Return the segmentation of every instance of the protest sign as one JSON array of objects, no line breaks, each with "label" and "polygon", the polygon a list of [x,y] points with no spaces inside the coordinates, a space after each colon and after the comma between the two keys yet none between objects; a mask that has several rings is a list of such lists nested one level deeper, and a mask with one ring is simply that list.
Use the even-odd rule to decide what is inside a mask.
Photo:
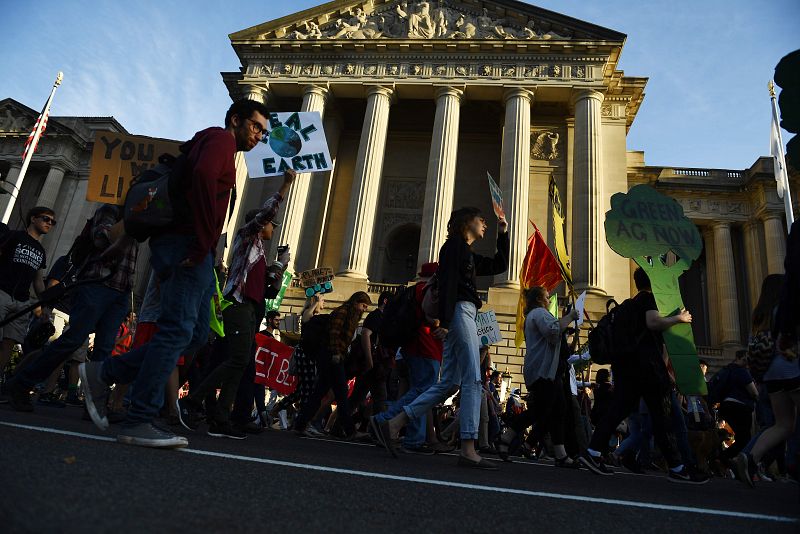
[{"label": "protest sign", "polygon": [[[610,247],[621,256],[632,259],[648,274],[659,312],[665,316],[674,316],[684,309],[678,279],[701,254],[703,245],[699,232],[694,224],[684,215],[682,207],[675,200],[660,193],[647,184],[635,185],[628,193],[617,193],[611,197],[611,209],[606,213],[605,226],[606,238]],[[664,331],[663,336],[675,372],[678,389],[684,394],[707,395],[707,386],[700,370],[691,324],[680,323]],[[670,264],[665,260],[671,251],[675,256],[675,262]]]},{"label": "protest sign", "polygon": [[255,355],[255,382],[275,390],[284,395],[292,394],[296,388],[297,377],[289,374],[290,365],[293,354],[292,348],[268,336],[258,333],[255,337],[257,348]]},{"label": "protest sign", "polygon": [[299,277],[301,285],[304,289],[306,297],[311,297],[317,294],[333,293],[333,288],[332,281],[334,277],[332,268],[324,267],[301,272]]},{"label": "protest sign", "polygon": [[549,186],[549,195],[552,206],[555,254],[562,272],[563,277],[571,291],[573,285],[571,271],[570,257],[567,251],[564,226],[565,218],[565,214],[557,186],[553,177],[551,175]]},{"label": "protest sign", "polygon": [[284,171],[290,168],[302,173],[327,171],[331,169],[331,161],[320,112],[286,112],[282,113],[269,113],[267,132],[262,140],[250,151],[245,154],[249,178],[257,178],[283,175]]},{"label": "protest sign", "polygon": [[496,316],[494,311],[488,311],[486,312],[478,313],[476,319],[477,331],[481,344],[486,346],[494,344],[503,340],[502,336]]},{"label": "protest sign", "polygon": [[131,180],[143,171],[158,165],[158,158],[163,154],[178,155],[181,142],[142,136],[137,136],[105,131],[96,131],[87,188],[86,200],[118,205],[123,205]]},{"label": "protest sign", "polygon": [[585,304],[587,294],[585,290],[580,296],[576,299],[575,304],[576,311],[578,312],[578,318],[576,322],[577,326],[581,326],[584,322]]},{"label": "protest sign", "polygon": [[501,219],[505,217],[503,206],[503,202],[502,193],[499,187],[490,174],[487,171],[487,174],[492,202],[494,212],[498,219]]},{"label": "protest sign", "polygon": [[277,296],[273,299],[266,299],[266,311],[276,311],[279,309],[288,287],[291,283],[292,277],[292,273],[288,270],[283,273],[282,283]]}]

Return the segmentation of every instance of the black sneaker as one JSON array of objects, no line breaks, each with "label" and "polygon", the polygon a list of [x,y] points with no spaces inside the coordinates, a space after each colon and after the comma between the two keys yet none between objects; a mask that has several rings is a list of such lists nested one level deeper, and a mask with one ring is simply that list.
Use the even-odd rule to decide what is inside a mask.
[{"label": "black sneaker", "polygon": [[704,484],[709,481],[709,477],[703,473],[689,469],[685,466],[683,466],[680,471],[676,472],[672,470],[669,471],[668,480],[672,482],[691,484]]},{"label": "black sneaker", "polygon": [[584,466],[595,474],[607,476],[608,475],[613,475],[614,471],[606,465],[602,458],[603,457],[594,457],[588,452],[584,452],[578,457],[578,461]]},{"label": "black sneaker", "polygon": [[60,408],[66,408],[66,403],[59,398],[59,396],[53,393],[47,393],[45,394],[41,394],[37,400],[38,405]]},{"label": "black sneaker", "polygon": [[643,468],[633,455],[626,455],[620,460],[620,464],[628,470],[635,474],[646,474]]},{"label": "black sneaker", "polygon": [[755,484],[752,477],[755,472],[755,462],[749,454],[742,452],[733,460],[736,477],[739,480],[747,484],[752,488],[754,488]]},{"label": "black sneaker", "polygon": [[414,446],[406,445],[402,445],[399,451],[410,454],[427,455],[433,455],[437,452],[433,448],[426,444],[423,444]]},{"label": "black sneaker", "polygon": [[17,411],[26,412],[34,412],[34,407],[31,401],[31,389],[20,384],[16,380],[12,380],[7,382],[4,391],[13,409]]},{"label": "black sneaker", "polygon": [[67,406],[74,407],[84,407],[84,402],[80,398],[77,391],[70,391],[67,395],[64,402]]},{"label": "black sneaker", "polygon": [[178,417],[182,426],[189,430],[195,431],[203,419],[203,415],[200,409],[201,407],[187,397],[185,397],[176,401],[176,405]]},{"label": "black sneaker", "polygon": [[232,423],[231,426],[237,431],[247,434],[260,434],[264,432],[265,428],[258,424],[252,421],[245,423]]},{"label": "black sneaker", "polygon": [[246,433],[233,427],[229,422],[221,423],[211,422],[207,434],[212,437],[225,438],[240,440],[244,440],[247,436]]}]

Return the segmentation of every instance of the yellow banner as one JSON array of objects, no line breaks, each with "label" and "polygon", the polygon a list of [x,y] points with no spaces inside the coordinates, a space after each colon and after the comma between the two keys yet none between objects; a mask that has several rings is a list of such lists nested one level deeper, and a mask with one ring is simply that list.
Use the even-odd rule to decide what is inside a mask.
[{"label": "yellow banner", "polygon": [[178,155],[181,142],[142,136],[135,136],[112,132],[98,131],[95,135],[86,199],[90,201],[122,205],[133,177],[157,164],[159,156],[165,153]]},{"label": "yellow banner", "polygon": [[570,259],[566,245],[564,224],[565,218],[565,211],[561,201],[557,186],[553,177],[551,176],[549,184],[549,195],[552,206],[555,250],[555,255],[561,269],[564,278],[571,291],[573,286]]}]

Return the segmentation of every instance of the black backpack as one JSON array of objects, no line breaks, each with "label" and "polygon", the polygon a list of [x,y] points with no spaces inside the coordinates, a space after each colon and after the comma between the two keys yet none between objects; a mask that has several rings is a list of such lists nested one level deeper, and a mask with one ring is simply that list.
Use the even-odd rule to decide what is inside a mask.
[{"label": "black backpack", "polygon": [[723,401],[728,394],[730,389],[730,381],[732,372],[730,365],[728,365],[717,372],[707,383],[708,395],[708,404],[712,406]]},{"label": "black backpack", "polygon": [[588,336],[589,351],[593,362],[604,365],[635,358],[641,341],[648,332],[638,309],[632,299],[627,299],[620,304],[611,298],[606,305],[607,313],[590,332]]},{"label": "black backpack", "polygon": [[155,235],[159,234],[176,222],[184,221],[192,216],[184,185],[189,174],[188,163],[185,153],[176,157],[168,154],[162,154],[159,158],[159,164],[150,169],[146,169],[134,177],[125,198],[123,218],[126,234],[142,242]]},{"label": "black backpack", "polygon": [[379,332],[381,345],[389,350],[396,351],[398,347],[413,339],[417,334],[419,323],[416,298],[416,285],[403,288],[394,295],[385,306]]},{"label": "black backpack", "polygon": [[315,357],[323,351],[327,346],[329,336],[330,314],[319,314],[314,316],[302,325],[301,334],[301,340],[303,351],[313,357]]}]

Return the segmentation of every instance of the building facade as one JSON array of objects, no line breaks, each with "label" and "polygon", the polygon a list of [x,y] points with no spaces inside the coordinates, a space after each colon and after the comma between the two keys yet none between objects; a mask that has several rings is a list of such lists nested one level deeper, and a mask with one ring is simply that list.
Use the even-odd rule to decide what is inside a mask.
[{"label": "building facade", "polygon": [[[492,215],[487,172],[499,183],[504,199],[512,245],[510,269],[502,275],[478,281],[486,306],[497,313],[507,340],[493,348],[494,363],[521,378],[522,352],[513,346],[519,272],[533,222],[553,247],[552,208],[547,196],[551,177],[559,188],[566,215],[566,237],[576,289],[590,293],[589,309],[597,315],[609,297],[621,300],[631,295],[632,262],[615,254],[606,244],[603,223],[612,195],[644,182],[677,199],[702,232],[705,251],[682,280],[684,300],[695,318],[694,331],[701,355],[721,363],[746,341],[750,313],[765,275],[782,272],[786,230],[782,201],[777,197],[771,158],[758,158],[749,169],[725,170],[646,166],[643,152],[628,151],[626,139],[643,99],[647,78],[627,76],[616,67],[626,38],[622,33],[512,0],[445,0],[439,1],[339,0],[229,35],[242,66],[237,71],[221,73],[232,99],[255,98],[276,111],[320,111],[334,167],[331,172],[299,175],[284,205],[283,224],[272,245],[290,244],[296,273],[314,267],[332,267],[337,274],[330,300],[335,304],[357,290],[377,291],[413,280],[420,264],[434,260],[446,236],[446,224],[452,209],[471,204]],[[84,200],[94,130],[126,131],[112,118],[51,117],[47,135],[21,191],[20,206],[53,205],[60,217],[58,228],[45,242],[51,259],[66,251],[95,206]],[[24,141],[38,113],[9,99],[0,102],[0,175],[6,179],[18,169]],[[276,179],[248,180],[243,158],[239,156],[237,222],[277,187]],[[480,253],[493,254],[496,223],[489,215],[489,237],[473,247]],[[299,311],[303,291],[293,286],[285,299],[284,312]],[[796,172],[790,180],[794,192],[798,188]]]}]

